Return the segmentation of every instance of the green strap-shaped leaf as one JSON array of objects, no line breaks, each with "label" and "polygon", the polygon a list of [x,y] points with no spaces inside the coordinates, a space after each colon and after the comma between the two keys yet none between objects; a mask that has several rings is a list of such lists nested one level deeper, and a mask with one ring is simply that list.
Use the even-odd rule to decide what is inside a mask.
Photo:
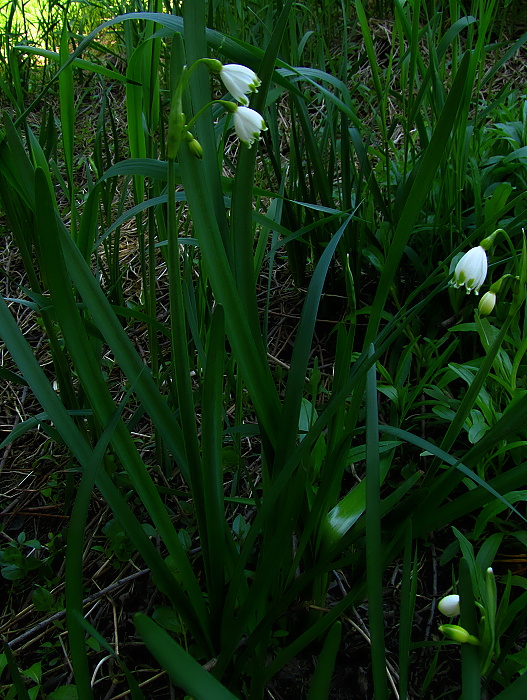
[{"label": "green strap-shaped leaf", "polygon": [[[376,366],[372,365],[368,371],[366,383],[366,473],[367,477],[366,492],[366,568],[372,667],[375,699],[385,700],[389,697],[386,674],[386,662],[384,632],[383,597],[383,574],[381,520],[379,437]],[[373,344],[370,348],[370,354],[373,355],[374,349]]]},{"label": "green strap-shaped leaf", "polygon": [[235,696],[207,671],[164,630],[144,614],[139,613],[133,618],[138,633],[160,665],[168,674],[173,683],[198,700],[236,700]]},{"label": "green strap-shaped leaf", "polygon": [[[99,424],[106,427],[111,421],[116,409],[97,362],[76,305],[61,243],[67,248],[70,243],[77,254],[80,269],[90,271],[71,238],[59,225],[46,179],[42,172],[37,168],[36,175],[38,233],[41,240],[46,242],[43,246],[43,262],[49,283],[51,295],[66,343],[79,377]],[[140,495],[168,550],[175,560],[196,614],[200,619],[203,633],[208,637],[208,620],[203,598],[196,578],[159,494],[123,422],[119,421],[112,436],[112,443],[135,488]],[[148,374],[145,368],[135,373],[133,381],[140,383],[142,374]],[[119,323],[109,307],[114,323]],[[99,327],[104,336],[105,327]],[[79,268],[73,268],[74,274]]]}]

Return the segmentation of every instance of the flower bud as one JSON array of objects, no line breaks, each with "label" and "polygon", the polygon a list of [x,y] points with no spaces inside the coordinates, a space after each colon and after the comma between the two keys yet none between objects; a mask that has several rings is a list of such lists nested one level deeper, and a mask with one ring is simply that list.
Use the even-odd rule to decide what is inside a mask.
[{"label": "flower bud", "polygon": [[201,160],[203,157],[203,150],[200,143],[193,137],[188,143],[189,150],[195,157]]},{"label": "flower bud", "polygon": [[452,640],[461,644],[466,643],[473,645],[479,645],[480,643],[478,638],[472,635],[464,628],[458,625],[448,624],[438,627],[439,631],[443,633],[447,637]]},{"label": "flower bud", "polygon": [[496,303],[496,293],[489,290],[482,296],[480,300],[478,305],[478,309],[480,316],[485,316],[489,314],[493,311]]},{"label": "flower bud", "polygon": [[440,600],[438,604],[438,608],[442,614],[451,617],[456,616],[460,614],[460,600],[459,595],[452,594],[445,597]]}]

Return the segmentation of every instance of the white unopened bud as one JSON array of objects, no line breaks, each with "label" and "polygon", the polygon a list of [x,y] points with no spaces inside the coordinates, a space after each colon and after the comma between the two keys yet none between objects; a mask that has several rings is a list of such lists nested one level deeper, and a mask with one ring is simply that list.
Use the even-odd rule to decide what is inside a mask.
[{"label": "white unopened bud", "polygon": [[489,290],[482,296],[478,305],[478,309],[480,316],[485,316],[491,313],[495,306],[497,297],[495,292]]},{"label": "white unopened bud", "polygon": [[456,616],[460,614],[460,600],[459,595],[452,594],[445,597],[440,600],[438,604],[438,608],[441,613],[447,616],[452,617]]}]

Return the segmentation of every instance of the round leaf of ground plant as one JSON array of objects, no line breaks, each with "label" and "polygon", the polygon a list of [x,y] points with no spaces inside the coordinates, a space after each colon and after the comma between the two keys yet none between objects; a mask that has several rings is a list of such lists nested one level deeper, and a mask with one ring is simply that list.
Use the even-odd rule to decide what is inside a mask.
[{"label": "round leaf of ground plant", "polygon": [[159,625],[165,629],[176,634],[181,634],[183,630],[180,617],[174,609],[167,606],[158,606],[155,610],[152,616],[153,620]]},{"label": "round leaf of ground plant", "polygon": [[32,595],[32,602],[34,606],[37,611],[46,612],[52,609],[53,603],[53,596],[50,591],[46,589],[41,587],[37,587]]}]

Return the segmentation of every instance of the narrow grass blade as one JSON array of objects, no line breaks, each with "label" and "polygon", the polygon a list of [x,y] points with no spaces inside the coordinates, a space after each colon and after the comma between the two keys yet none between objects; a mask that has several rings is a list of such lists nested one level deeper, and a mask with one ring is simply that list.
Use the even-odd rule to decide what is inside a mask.
[{"label": "narrow grass blade", "polygon": [[[460,476],[455,476],[449,471],[437,476],[435,482],[429,489],[425,499],[420,507],[414,512],[414,523],[420,522],[422,516],[423,522],[427,522],[436,515],[436,511],[440,504],[445,501],[463,477],[469,477],[475,484],[484,489],[491,495],[499,500],[524,521],[525,517],[497,491],[463,463],[432,443],[403,430],[389,426],[383,426],[382,431],[393,436],[405,439],[409,442],[429,452],[445,463],[455,468],[460,472]],[[471,451],[464,459],[470,459]]]},{"label": "narrow grass blade", "polygon": [[28,691],[25,686],[24,681],[21,675],[14,658],[13,653],[10,648],[8,642],[3,642],[3,651],[6,657],[7,665],[14,687],[16,690],[18,700],[31,700]]},{"label": "narrow grass blade", "polygon": [[[33,392],[68,447],[82,466],[89,469],[92,462],[92,451],[52,387],[32,352],[2,297],[0,295],[0,336]],[[150,569],[158,586],[180,612],[198,640],[201,636],[200,625],[195,612],[188,601],[180,586],[154,546],[118,489],[104,470],[99,470],[96,479],[97,486]]]},{"label": "narrow grass blade", "polygon": [[281,426],[277,443],[277,465],[279,469],[289,456],[296,439],[301,401],[304,391],[305,380],[319,304],[328,269],[339,242],[353,215],[349,215],[326,247],[319,261],[311,279],[302,311],[299,325],[295,340],[282,412]]},{"label": "narrow grass blade", "polygon": [[126,403],[132,392],[131,387],[99,439],[91,457],[89,464],[85,464],[81,480],[77,492],[70,519],[70,524],[68,529],[65,572],[66,582],[66,616],[71,657],[79,700],[90,700],[94,697],[91,688],[88,658],[84,629],[78,618],[83,619],[83,558],[85,530],[92,494],[98,470],[102,467],[106,451]]},{"label": "narrow grass blade", "polygon": [[[253,238],[249,233],[253,228],[252,218],[253,202],[253,193],[250,184],[254,182],[257,148],[249,148],[242,144],[239,150],[231,204],[231,237],[233,244],[233,256],[235,280],[248,318],[254,329],[255,333],[259,331],[259,326],[255,286]],[[251,105],[258,112],[263,114],[268,90],[276,59],[292,5],[292,0],[287,0],[277,21],[258,72],[261,83],[257,96],[253,98]]]},{"label": "narrow grass blade", "polygon": [[[73,296],[61,245],[61,232],[45,176],[37,169],[36,174],[39,232],[40,240],[47,242],[43,249],[43,260],[52,298],[66,343],[81,382],[99,423],[104,426],[110,423],[115,410],[115,406],[103,378]],[[124,424],[119,420],[112,437],[112,443],[160,534],[178,566],[184,586],[201,621],[203,631],[208,638],[208,619],[203,598],[195,575],[157,490]],[[79,251],[75,248],[82,261],[81,268],[86,264]],[[142,372],[138,372],[137,377],[139,383]]]},{"label": "narrow grass blade", "polygon": [[201,464],[197,431],[191,373],[191,367],[188,349],[187,337],[188,333],[183,296],[181,266],[179,248],[177,241],[177,226],[175,200],[174,160],[170,158],[168,164],[168,210],[167,214],[169,303],[170,317],[171,350],[173,367],[172,376],[176,391],[186,461],[189,481],[192,488],[198,522],[205,528],[205,515],[203,505],[203,486],[200,482]]},{"label": "narrow grass blade", "polygon": [[406,527],[405,546],[403,557],[403,566],[401,592],[400,625],[399,630],[399,696],[405,700],[408,696],[410,664],[410,648],[418,581],[417,560],[417,546],[412,558],[413,541],[411,521]]},{"label": "narrow grass blade", "polygon": [[[500,494],[506,494],[517,489],[521,489],[525,484],[527,476],[527,462],[507,471],[488,482],[456,498],[440,508],[436,508],[432,513],[425,507],[418,520],[424,532],[439,529],[447,526],[468,513],[476,511],[497,497],[502,503],[508,500]],[[445,491],[449,493],[453,485],[449,484]],[[508,504],[506,507],[516,511],[512,505]],[[444,481],[448,481],[445,476]],[[520,513],[520,518],[524,517]]]},{"label": "narrow grass blade", "polygon": [[[112,81],[122,82],[126,82],[127,78],[117,71],[108,68],[88,60],[76,58],[70,61],[70,65],[75,68],[92,72],[107,78]],[[63,61],[63,56],[59,53],[38,47],[23,44],[19,44],[12,48],[17,51],[31,55],[40,56],[59,64]]]},{"label": "narrow grass blade", "polygon": [[[181,148],[179,155],[183,183],[204,262],[205,270],[210,279],[212,288],[217,300],[225,308],[226,330],[234,353],[263,429],[273,443],[278,430],[279,401],[266,359],[266,355],[261,336],[246,313],[231,269],[229,249],[225,245],[221,222],[224,217],[224,205],[220,216],[214,201],[215,180],[210,180],[207,163],[200,162],[185,148]],[[186,11],[185,19],[189,21],[186,28],[197,41],[187,46],[188,61],[201,57],[196,54],[204,44],[204,15],[201,1],[185,5]],[[190,83],[193,110],[207,103],[210,87],[203,84],[203,76],[196,70]],[[253,264],[251,255],[251,270]]]},{"label": "narrow grass blade", "polygon": [[225,309],[226,329],[230,343],[262,426],[269,439],[274,442],[279,429],[280,404],[268,364],[261,336],[254,337],[254,325],[249,323],[234,280],[217,221],[214,215],[214,207],[209,195],[209,186],[204,187],[204,173],[199,162],[183,148],[180,153],[183,183],[194,223],[195,234],[199,242],[206,272],[211,280],[211,285],[217,300]]},{"label": "narrow grass blade", "polygon": [[[61,120],[61,127],[65,162],[68,178],[70,189],[73,185],[73,166],[74,144],[74,125],[75,119],[74,96],[74,89],[72,67],[68,62],[69,54],[68,48],[69,34],[67,24],[65,22],[62,33],[60,47],[60,59],[62,67],[59,77],[60,110]],[[73,197],[69,200],[73,208],[74,202]],[[70,190],[70,198],[72,193]]]},{"label": "narrow grass blade", "polygon": [[[504,322],[492,345],[487,351],[484,359],[479,368],[474,378],[468,387],[454,418],[451,422],[441,442],[441,449],[448,451],[454,443],[459,434],[466,419],[474,405],[477,397],[482,389],[508,331],[513,318],[509,315]],[[425,483],[429,483],[433,479],[437,469],[437,464],[433,463],[427,473]],[[487,443],[490,438],[487,434]]]},{"label": "narrow grass blade", "polygon": [[110,303],[97,282],[86,262],[66,231],[62,227],[60,233],[63,252],[68,270],[94,322],[115,354],[116,360],[123,371],[134,386],[136,392],[155,425],[163,436],[165,443],[172,454],[184,476],[188,480],[188,471],[181,429],[152,378],[151,374],[139,356],[114,312]]},{"label": "narrow grass blade", "polygon": [[[230,263],[232,263],[232,254],[229,228],[225,211],[225,205],[221,180],[221,169],[219,165],[217,150],[217,141],[210,108],[196,124],[196,132],[197,138],[203,149],[203,157],[200,164],[204,184],[206,183],[208,206],[212,206],[212,211],[226,253]],[[200,0],[191,1],[183,4],[184,30],[184,57],[187,65],[192,65],[195,61],[208,55],[205,3]],[[188,107],[194,115],[211,100],[210,73],[204,66],[199,66],[193,73],[189,86],[191,100],[185,100],[184,111]],[[188,150],[183,147],[180,152]]]},{"label": "narrow grass blade", "polygon": [[524,674],[515,679],[510,686],[495,696],[494,700],[516,700],[527,695],[527,675]]}]

